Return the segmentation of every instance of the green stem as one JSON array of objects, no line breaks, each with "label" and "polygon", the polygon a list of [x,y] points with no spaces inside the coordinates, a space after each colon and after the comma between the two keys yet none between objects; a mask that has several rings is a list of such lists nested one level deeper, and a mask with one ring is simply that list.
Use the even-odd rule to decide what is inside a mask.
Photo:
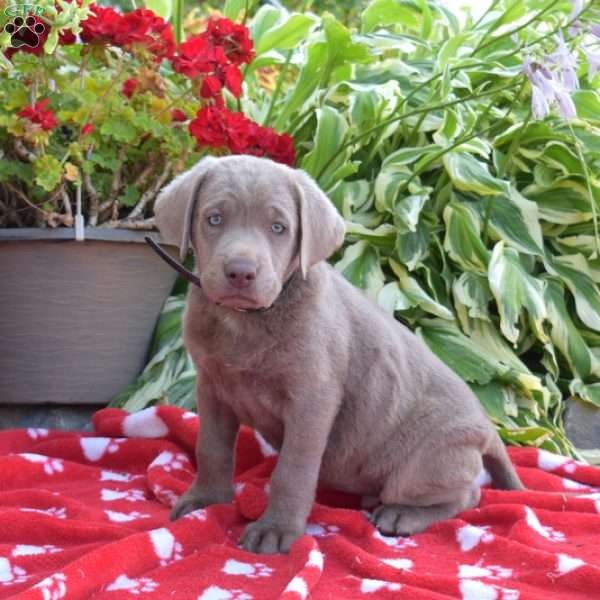
[{"label": "green stem", "polygon": [[183,9],[184,0],[173,0],[173,26],[176,44],[179,46],[183,40]]},{"label": "green stem", "polygon": [[471,29],[475,29],[484,19],[496,6],[499,2],[501,0],[493,0],[493,1],[490,5],[479,18],[471,27]]},{"label": "green stem", "polygon": [[288,70],[293,51],[294,50],[289,50],[286,57],[286,61],[282,68],[278,78],[276,86],[274,91],[272,95],[270,105],[266,116],[263,123],[263,126],[267,127],[270,122],[275,105],[281,91],[282,85]]},{"label": "green stem", "polygon": [[469,101],[496,94],[503,91],[514,88],[513,84],[491,90],[444,103],[436,105],[428,106],[405,113],[399,116],[389,118],[359,135],[352,138],[343,144],[335,155],[331,157],[318,174],[316,178],[318,181],[327,169],[335,159],[337,159],[342,151],[381,128],[386,127],[391,123],[398,122],[415,115],[445,108]]},{"label": "green stem", "polygon": [[598,228],[597,208],[590,181],[590,176],[587,164],[585,160],[579,139],[576,136],[572,127],[571,123],[567,121],[568,126],[572,136],[577,152],[579,160],[583,170],[584,175],[593,217],[594,232],[596,249],[596,256],[600,258],[600,238]]},{"label": "green stem", "polygon": [[[481,50],[507,37],[509,37],[526,28],[541,17],[557,4],[561,0],[553,0],[546,7],[537,13],[530,19],[518,27],[504,33],[484,44],[479,43],[470,55],[474,55]],[[481,41],[486,38],[484,37]]]}]

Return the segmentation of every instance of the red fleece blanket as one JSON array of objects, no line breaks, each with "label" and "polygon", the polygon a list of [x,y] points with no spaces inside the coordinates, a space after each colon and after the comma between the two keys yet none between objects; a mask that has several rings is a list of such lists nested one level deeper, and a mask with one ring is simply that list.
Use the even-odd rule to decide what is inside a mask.
[{"label": "red fleece blanket", "polygon": [[[237,445],[236,502],[196,511],[174,523],[168,522],[169,509],[193,479],[193,450],[199,424],[196,415],[171,407],[159,407],[130,415],[117,409],[103,409],[94,416],[95,434],[31,429],[0,432],[0,598],[47,600],[90,598],[108,600],[134,599],[253,600],[282,598],[286,600],[370,598],[500,600],[600,598],[600,491],[600,470],[536,449],[510,449],[510,454],[529,492],[507,492],[484,489],[480,507],[435,525],[425,533],[408,538],[382,537],[367,520],[369,500],[323,490],[318,494],[305,535],[296,542],[289,555],[254,555],[236,547],[245,523],[259,516],[267,504],[269,476],[276,460],[275,451],[251,430],[243,428]],[[577,494],[567,497],[547,491],[568,491]]]}]

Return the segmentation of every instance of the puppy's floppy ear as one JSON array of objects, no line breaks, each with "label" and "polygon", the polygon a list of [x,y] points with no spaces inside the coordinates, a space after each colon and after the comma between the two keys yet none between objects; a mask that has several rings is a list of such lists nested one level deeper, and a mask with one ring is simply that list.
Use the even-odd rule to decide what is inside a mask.
[{"label": "puppy's floppy ear", "polygon": [[191,226],[202,184],[211,167],[215,164],[217,159],[210,156],[202,159],[190,169],[174,178],[167,186],[162,189],[158,196],[154,206],[155,222],[165,243],[180,247],[180,257],[183,262],[188,252],[191,235]]},{"label": "puppy's floppy ear", "polygon": [[300,221],[300,237],[299,258],[302,275],[304,279],[310,267],[319,262],[328,258],[344,242],[345,227],[344,222],[335,207],[312,178],[302,171],[295,171],[295,185],[297,190]]}]

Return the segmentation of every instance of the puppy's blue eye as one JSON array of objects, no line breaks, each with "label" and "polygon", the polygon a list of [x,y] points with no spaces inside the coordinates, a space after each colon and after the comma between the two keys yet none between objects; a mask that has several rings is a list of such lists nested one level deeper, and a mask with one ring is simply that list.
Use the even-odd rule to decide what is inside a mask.
[{"label": "puppy's blue eye", "polygon": [[271,228],[274,233],[278,234],[282,234],[285,230],[285,226],[280,223],[276,223],[278,222],[272,224]]},{"label": "puppy's blue eye", "polygon": [[221,215],[212,215],[208,217],[208,221],[209,225],[213,226],[217,226],[221,224],[223,220]]}]

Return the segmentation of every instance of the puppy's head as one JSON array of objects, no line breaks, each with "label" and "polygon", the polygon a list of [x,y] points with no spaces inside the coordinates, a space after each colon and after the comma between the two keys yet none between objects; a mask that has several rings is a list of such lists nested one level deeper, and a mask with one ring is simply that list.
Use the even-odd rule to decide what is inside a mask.
[{"label": "puppy's head", "polygon": [[183,261],[191,244],[196,255],[196,267],[203,290],[210,301],[228,307],[242,309],[266,308],[273,304],[287,279],[296,268],[300,268],[304,277],[311,266],[329,257],[343,242],[344,224],[336,209],[308,175],[269,160],[250,156],[230,156],[222,158],[204,158],[188,171],[180,175],[161,191],[155,205],[155,219],[165,243],[179,245]]}]

